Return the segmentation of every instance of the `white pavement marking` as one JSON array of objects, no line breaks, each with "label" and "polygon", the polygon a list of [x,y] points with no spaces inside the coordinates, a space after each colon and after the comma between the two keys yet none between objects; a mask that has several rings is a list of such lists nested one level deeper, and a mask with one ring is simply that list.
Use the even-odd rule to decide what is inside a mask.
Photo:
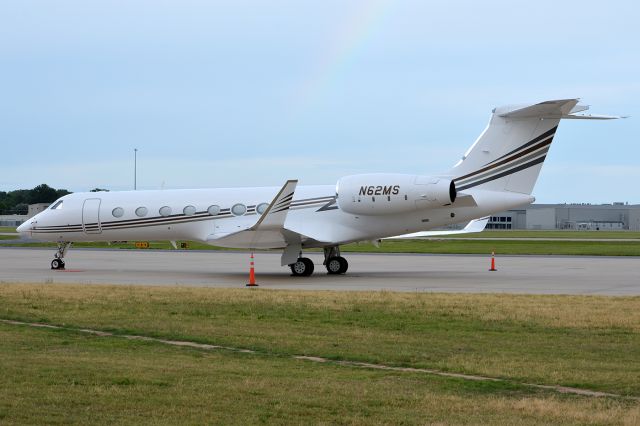
[{"label": "white pavement marking", "polygon": [[[578,388],[562,386],[533,384],[484,376],[445,372],[431,369],[407,367],[399,367],[355,361],[343,360],[332,360],[325,357],[293,355],[291,359],[350,367],[389,371],[426,374],[475,381],[488,381],[513,384],[552,391],[560,393],[594,397],[609,397],[640,400],[640,398]],[[186,347],[204,350],[223,350],[238,353],[258,354],[268,356],[269,354],[246,349],[200,343],[189,341],[170,340],[138,335],[122,335],[104,331],[84,328],[80,329],[41,323],[33,323],[4,319],[0,319],[1,323],[12,325],[61,330],[89,334],[101,337],[112,337],[151,342],[180,347]]]},{"label": "white pavement marking", "polygon": [[[490,255],[440,255],[343,253],[350,263],[347,275],[328,275],[322,265],[322,253],[305,254],[316,263],[316,271],[311,277],[292,277],[288,268],[280,266],[280,253],[257,252],[255,256],[256,279],[261,289],[380,291],[483,293],[619,295],[640,295],[640,257],[536,256],[496,256],[497,272],[489,272]],[[61,283],[185,286],[244,288],[248,278],[247,253],[219,251],[192,251],[71,249],[66,258],[67,271],[54,271],[49,268],[55,249],[0,248],[0,282]]]}]

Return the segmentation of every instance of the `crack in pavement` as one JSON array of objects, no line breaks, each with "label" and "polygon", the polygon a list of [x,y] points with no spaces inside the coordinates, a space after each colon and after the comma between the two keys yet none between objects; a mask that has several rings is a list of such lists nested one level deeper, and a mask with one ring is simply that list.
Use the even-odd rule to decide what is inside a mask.
[{"label": "crack in pavement", "polygon": [[[292,355],[292,359],[311,362],[378,370],[417,373],[476,381],[488,381],[514,384],[538,389],[554,391],[559,393],[595,397],[610,397],[628,399],[640,401],[640,397],[636,397],[572,387],[557,385],[546,385],[513,381],[513,380],[476,375],[448,372],[431,369],[411,367],[400,367],[356,361],[342,360],[332,360],[324,357],[301,355]],[[223,350],[237,353],[258,354],[265,354],[254,350],[179,340],[172,340],[139,335],[118,334],[99,330],[83,328],[72,328],[42,323],[34,323],[5,319],[0,319],[0,323],[14,325],[76,332],[94,335],[100,337],[115,337],[133,340],[151,342],[180,347],[185,347],[206,350]]]}]

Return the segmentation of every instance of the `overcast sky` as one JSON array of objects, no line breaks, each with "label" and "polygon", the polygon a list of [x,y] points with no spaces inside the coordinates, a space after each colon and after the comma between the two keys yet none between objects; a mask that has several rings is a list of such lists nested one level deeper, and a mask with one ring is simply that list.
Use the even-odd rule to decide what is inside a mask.
[{"label": "overcast sky", "polygon": [[0,190],[31,188],[41,183],[78,192],[98,187],[116,190],[133,188],[133,149],[138,148],[138,189],[280,185],[288,178],[298,178],[301,184],[333,183],[343,175],[367,172],[436,173],[448,170],[482,131],[494,106],[579,96],[596,113],[631,115],[630,119],[605,122],[570,121],[562,122],[534,192],[538,202],[640,202],[640,166],[638,144],[640,125],[640,6],[634,1],[454,1],[448,2],[365,0],[279,1],[0,1],[0,136],[1,158]]}]

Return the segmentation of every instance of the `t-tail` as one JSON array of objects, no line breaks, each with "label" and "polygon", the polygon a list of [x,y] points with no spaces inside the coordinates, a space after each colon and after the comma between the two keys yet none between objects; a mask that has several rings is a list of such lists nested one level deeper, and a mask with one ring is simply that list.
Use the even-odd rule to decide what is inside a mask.
[{"label": "t-tail", "polygon": [[576,114],[588,110],[588,106],[578,105],[578,99],[565,99],[548,101],[535,104],[501,107],[494,109],[488,126],[462,158],[449,173],[454,179],[456,190],[461,191],[473,188],[496,191],[505,191],[523,194],[531,194],[561,119],[614,119],[620,117]]}]

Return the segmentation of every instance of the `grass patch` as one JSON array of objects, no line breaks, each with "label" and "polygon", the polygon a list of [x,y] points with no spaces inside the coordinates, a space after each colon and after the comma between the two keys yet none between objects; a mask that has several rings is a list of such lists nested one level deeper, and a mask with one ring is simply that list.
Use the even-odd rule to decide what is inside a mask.
[{"label": "grass patch", "polygon": [[[486,254],[492,251],[504,255],[572,255],[613,256],[640,256],[640,242],[634,241],[553,241],[537,240],[521,241],[504,239],[486,240],[460,240],[450,239],[444,240],[429,239],[425,240],[384,240],[378,248],[369,243],[357,243],[341,246],[341,250],[345,252],[390,253],[468,254]],[[90,242],[86,243],[74,243],[73,247],[82,248],[112,248],[136,250],[133,242],[121,243]],[[188,250],[235,250],[196,242],[188,242]],[[13,246],[44,247],[55,247],[56,243],[17,243]],[[150,242],[150,249],[173,249],[169,242]]]},{"label": "grass patch", "polygon": [[7,235],[0,235],[0,240],[5,240],[18,239],[19,237],[19,235],[17,233],[15,236]]},{"label": "grass patch", "polygon": [[640,232],[632,231],[599,231],[553,230],[486,230],[479,233],[461,234],[454,234],[445,237],[448,238],[490,238],[494,239],[511,238],[526,238],[583,239],[640,239]]},{"label": "grass patch", "polygon": [[522,382],[572,386],[640,397],[640,297],[432,294],[408,294],[381,292],[311,292],[186,288],[63,285],[0,284],[0,317],[154,336],[253,349],[260,353],[280,356],[305,355],[435,369],[510,379]]},{"label": "grass patch", "polygon": [[608,256],[640,256],[640,242],[632,241],[547,241],[543,240],[539,241],[532,240],[524,241],[502,239],[490,240],[441,240],[431,239],[429,240],[386,240],[382,242],[380,248],[368,243],[353,244],[342,246],[341,250],[347,252],[413,253],[454,254],[486,254],[493,251],[505,255],[577,255]]},{"label": "grass patch", "polygon": [[5,233],[16,232],[17,227],[4,227],[0,226],[0,232]]},{"label": "grass patch", "polygon": [[640,409],[629,401],[551,395],[547,392],[495,384],[490,385],[453,379],[322,365],[282,358],[166,347],[158,344],[82,335],[61,331],[39,330],[0,324],[0,356],[4,373],[0,377],[0,421],[4,424],[275,424],[414,424],[418,423],[469,424],[632,424],[640,419]]}]

